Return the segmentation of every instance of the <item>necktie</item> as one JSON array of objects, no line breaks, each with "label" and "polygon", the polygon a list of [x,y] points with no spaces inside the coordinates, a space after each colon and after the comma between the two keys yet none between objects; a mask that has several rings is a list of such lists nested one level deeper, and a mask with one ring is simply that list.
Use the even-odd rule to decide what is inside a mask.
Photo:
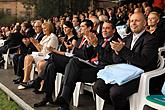
[{"label": "necktie", "polygon": [[80,44],[78,48],[81,48],[84,44],[86,41],[87,40],[83,37]]},{"label": "necktie", "polygon": [[102,48],[106,48],[105,47],[108,41],[108,39],[105,39],[103,45],[102,43]]}]

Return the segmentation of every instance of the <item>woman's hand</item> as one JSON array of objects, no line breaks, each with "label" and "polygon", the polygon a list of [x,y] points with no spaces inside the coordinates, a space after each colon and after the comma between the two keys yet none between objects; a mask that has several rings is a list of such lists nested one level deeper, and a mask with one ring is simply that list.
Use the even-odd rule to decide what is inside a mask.
[{"label": "woman's hand", "polygon": [[55,49],[52,47],[46,47],[49,52],[53,52]]},{"label": "woman's hand", "polygon": [[64,37],[60,37],[59,40],[62,44],[64,41]]},{"label": "woman's hand", "polygon": [[31,37],[30,39],[30,43],[31,42],[35,45],[39,44],[38,43],[38,41]]}]

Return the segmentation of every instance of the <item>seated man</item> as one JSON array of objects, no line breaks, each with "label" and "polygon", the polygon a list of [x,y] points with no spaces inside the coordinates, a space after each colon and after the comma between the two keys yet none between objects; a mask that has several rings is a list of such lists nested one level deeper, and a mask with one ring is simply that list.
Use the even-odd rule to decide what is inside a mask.
[{"label": "seated man", "polygon": [[21,26],[20,25],[16,25],[15,28],[15,32],[10,34],[6,41],[4,42],[4,46],[0,47],[0,64],[1,66],[4,62],[4,60],[2,56],[3,53],[6,53],[9,48],[17,46],[21,44],[23,36],[20,32],[21,28]]},{"label": "seated man", "polygon": [[[117,32],[116,31],[115,26],[109,21],[107,21],[103,23],[102,30],[102,34],[104,39],[100,41],[96,48],[96,51],[98,55],[98,59],[93,62],[93,59],[89,61],[89,63],[82,62],[79,58],[71,58],[65,69],[64,80],[64,84],[62,88],[62,91],[58,99],[60,106],[59,110],[69,110],[69,104],[71,100],[76,84],[76,82],[86,82],[91,83],[96,81],[97,76],[97,72],[105,66],[114,63],[113,61],[113,57],[114,51],[111,49],[110,44],[111,41],[116,41],[120,39],[121,41],[121,39]],[[93,63],[95,64],[94,66],[89,64],[93,64]]]},{"label": "seated man", "polygon": [[[145,17],[142,13],[138,12],[131,15],[130,22],[130,26],[132,33],[130,35],[123,39],[123,41],[119,40],[118,42],[114,41],[110,42],[111,47],[115,52],[116,53],[116,57],[114,57],[114,62],[118,63],[118,59],[122,59],[124,63],[126,63],[131,64],[140,68],[144,70],[144,71],[148,71],[153,70],[157,68],[158,52],[158,42],[156,38],[152,36],[147,32],[145,30],[146,22]],[[110,100],[114,106],[114,110],[129,110],[129,102],[128,98],[133,94],[138,91],[140,77],[135,79],[127,83],[120,86],[116,84],[105,84],[105,80],[99,79],[95,82],[94,89],[95,93],[97,94],[105,100]]]},{"label": "seated man", "polygon": [[27,38],[23,38],[22,41],[23,42],[20,46],[19,49],[19,53],[15,55],[14,55],[13,59],[14,65],[14,69],[15,75],[19,76],[18,77],[18,78],[14,80],[13,79],[14,83],[18,84],[23,80],[24,74],[23,67],[24,69],[24,59],[27,54],[31,54],[33,50],[34,51],[37,51],[36,47],[31,43],[29,37],[33,37],[39,42],[40,42],[44,35],[42,29],[42,22],[40,20],[36,20],[34,25],[34,29],[36,34],[34,36],[30,36],[31,34],[31,32],[28,32],[29,35],[25,36]]}]

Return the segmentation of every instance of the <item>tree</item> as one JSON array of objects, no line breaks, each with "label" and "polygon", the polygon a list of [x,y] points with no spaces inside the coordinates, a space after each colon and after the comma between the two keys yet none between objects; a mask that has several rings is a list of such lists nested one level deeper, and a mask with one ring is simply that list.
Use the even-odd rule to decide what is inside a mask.
[{"label": "tree", "polygon": [[22,0],[22,5],[23,3],[25,10],[26,8],[26,16],[29,20],[31,17],[30,16],[30,12],[31,12],[33,7],[36,6],[37,2],[36,0]]}]

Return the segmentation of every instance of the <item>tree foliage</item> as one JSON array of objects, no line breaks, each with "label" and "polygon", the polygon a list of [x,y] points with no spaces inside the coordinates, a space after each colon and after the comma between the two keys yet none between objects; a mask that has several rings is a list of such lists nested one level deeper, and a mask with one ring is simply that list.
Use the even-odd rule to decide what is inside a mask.
[{"label": "tree foliage", "polygon": [[61,15],[68,9],[71,9],[72,12],[77,11],[84,8],[87,8],[88,2],[88,0],[23,0],[24,7],[25,7],[27,11],[30,10],[34,5],[35,9],[36,17],[40,17],[49,18],[52,16],[56,16]]}]

